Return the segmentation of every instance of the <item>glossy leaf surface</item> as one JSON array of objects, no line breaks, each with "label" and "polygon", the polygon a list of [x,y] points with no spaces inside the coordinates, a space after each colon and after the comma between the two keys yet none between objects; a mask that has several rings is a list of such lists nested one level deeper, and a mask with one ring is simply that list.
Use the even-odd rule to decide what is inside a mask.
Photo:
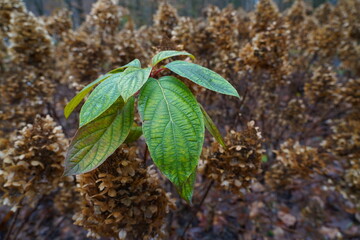
[{"label": "glossy leaf surface", "polygon": [[96,119],[78,130],[71,143],[68,150],[65,161],[65,175],[81,174],[93,170],[106,160],[124,141],[128,135],[133,122],[134,114],[134,98],[130,98],[124,107],[124,101],[120,98],[106,111]]},{"label": "glossy leaf surface", "polygon": [[164,66],[169,69],[175,73],[181,76],[190,80],[199,85],[209,89],[220,93],[234,96],[239,97],[236,89],[226,80],[218,74],[211,70],[193,63],[191,63],[184,61],[174,61]]},{"label": "glossy leaf surface", "polygon": [[198,163],[204,139],[204,122],[201,110],[195,98],[185,84],[173,77],[167,76],[157,80],[150,78],[141,91],[139,99],[139,110],[143,123],[143,132],[152,158],[157,166],[168,179],[175,184],[181,196],[188,201],[191,201],[192,191],[183,188],[188,188],[190,175],[194,173]]},{"label": "glossy leaf surface", "polygon": [[183,51],[180,51],[169,50],[165,51],[162,51],[156,54],[152,59],[152,66],[154,66],[163,60],[164,60],[171,57],[180,56],[189,56],[193,59],[195,59],[195,57],[191,54],[187,52]]}]

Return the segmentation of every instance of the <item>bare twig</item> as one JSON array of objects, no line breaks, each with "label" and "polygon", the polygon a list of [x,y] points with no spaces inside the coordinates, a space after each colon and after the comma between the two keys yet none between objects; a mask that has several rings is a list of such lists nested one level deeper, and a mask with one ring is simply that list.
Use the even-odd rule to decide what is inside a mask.
[{"label": "bare twig", "polygon": [[[195,210],[191,212],[196,216],[197,212],[201,209],[202,205],[204,202],[210,190],[214,183],[214,180],[212,180],[208,186],[202,198],[199,203],[194,209]],[[181,236],[180,239],[183,239],[192,222],[192,217],[187,223]]]}]

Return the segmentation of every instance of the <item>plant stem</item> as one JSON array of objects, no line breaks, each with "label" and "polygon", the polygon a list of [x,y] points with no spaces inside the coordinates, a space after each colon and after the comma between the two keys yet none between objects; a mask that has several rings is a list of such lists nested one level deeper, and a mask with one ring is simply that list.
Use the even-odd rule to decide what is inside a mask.
[{"label": "plant stem", "polygon": [[[192,213],[196,216],[197,212],[201,209],[202,205],[204,202],[210,190],[214,183],[214,180],[212,180],[208,186],[203,196],[198,205],[197,205]],[[181,236],[180,239],[182,239],[184,238],[186,233],[190,226],[192,221],[192,217],[187,223]]]},{"label": "plant stem", "polygon": [[18,215],[19,217],[20,209],[21,208],[17,208],[16,213],[15,211],[15,215],[11,224],[7,232],[6,233],[4,240],[9,240],[10,238],[10,236],[17,221]]}]

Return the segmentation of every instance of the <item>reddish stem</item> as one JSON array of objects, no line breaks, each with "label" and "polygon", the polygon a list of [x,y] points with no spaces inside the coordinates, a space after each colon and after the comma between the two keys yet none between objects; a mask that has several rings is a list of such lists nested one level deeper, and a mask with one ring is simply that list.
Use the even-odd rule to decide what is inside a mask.
[{"label": "reddish stem", "polygon": [[150,77],[154,78],[160,73],[165,70],[165,68],[161,68],[151,73]]}]

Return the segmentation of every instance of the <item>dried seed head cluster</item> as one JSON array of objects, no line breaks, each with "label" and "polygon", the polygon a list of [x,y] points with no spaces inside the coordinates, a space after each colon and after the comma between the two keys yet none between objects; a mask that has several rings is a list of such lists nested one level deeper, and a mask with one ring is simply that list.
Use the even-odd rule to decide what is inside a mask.
[{"label": "dried seed head cluster", "polygon": [[280,16],[279,11],[277,7],[272,0],[260,0],[256,6],[254,23],[251,27],[253,35],[259,32],[264,32],[274,27],[272,26],[278,24],[280,20]]},{"label": "dried seed head cluster", "polygon": [[92,37],[85,31],[80,31],[74,32],[72,31],[64,37],[64,41],[58,46],[59,51],[65,52],[63,57],[64,65],[63,63],[65,74],[63,76],[62,82],[75,82],[83,84],[87,84],[92,79],[96,79],[101,71],[102,60],[105,56],[105,54],[102,50],[102,47],[100,43],[100,40]]},{"label": "dried seed head cluster", "polygon": [[255,178],[260,171],[261,157],[262,151],[261,147],[262,141],[261,133],[258,127],[255,127],[255,122],[251,120],[248,124],[246,129],[240,132],[230,131],[225,138],[225,143],[229,149],[224,149],[221,145],[215,142],[210,148],[206,149],[204,154],[205,164],[203,171],[203,174],[210,179],[215,180],[218,188],[229,190],[237,194],[241,194],[240,190],[243,188],[247,188]]},{"label": "dried seed head cluster", "polygon": [[7,33],[9,30],[10,21],[12,12],[25,12],[25,8],[24,3],[20,0],[2,0],[0,3],[0,20],[1,18],[0,25],[0,33]]},{"label": "dried seed head cluster", "polygon": [[246,44],[241,50],[240,55],[240,59],[239,63],[236,67],[237,71],[242,70],[250,69],[256,71],[268,71],[272,75],[274,80],[272,84],[277,84],[283,82],[283,76],[287,74],[290,71],[288,61],[288,51],[287,53],[288,45],[288,36],[285,28],[281,27],[274,30],[261,32],[257,33],[252,39],[250,43]]},{"label": "dried seed head cluster", "polygon": [[160,3],[159,7],[155,15],[154,16],[154,26],[163,34],[169,38],[171,38],[172,34],[172,30],[177,26],[179,19],[177,11],[175,8],[166,2],[161,2],[163,3]]},{"label": "dried seed head cluster", "polygon": [[305,96],[312,104],[317,103],[323,103],[327,104],[331,103],[336,104],[336,99],[339,98],[338,87],[337,83],[338,83],[337,77],[335,72],[328,66],[321,66],[314,70],[314,74],[310,80],[305,83],[304,90]]},{"label": "dried seed head cluster", "polygon": [[75,178],[72,176],[66,176],[68,177],[63,177],[61,182],[58,184],[59,190],[55,196],[53,201],[56,209],[58,211],[62,214],[67,214],[70,218],[75,212],[79,211],[80,207],[80,195],[76,188],[75,182]]},{"label": "dried seed head cluster", "polygon": [[49,78],[33,70],[25,70],[17,75],[8,76],[0,86],[0,91],[2,99],[2,107],[0,111],[0,120],[2,121],[1,128],[9,132],[16,128],[22,127],[25,124],[33,121],[36,115],[43,113],[46,106],[46,102],[48,102],[54,92],[54,85]]},{"label": "dried seed head cluster", "polygon": [[112,237],[122,239],[150,239],[163,236],[162,230],[163,222],[169,206],[174,206],[169,197],[160,186],[156,173],[151,168],[147,169],[143,166],[142,160],[138,159],[135,147],[128,148],[124,146],[111,156],[98,168],[91,172],[80,175],[77,178],[80,192],[82,197],[81,210],[74,216],[75,224],[82,226],[88,230],[90,236],[95,236]]},{"label": "dried seed head cluster", "polygon": [[325,169],[327,156],[326,154],[319,153],[319,149],[306,146],[302,146],[299,142],[292,139],[288,139],[288,140],[282,143],[279,150],[275,150],[276,158],[277,162],[266,172],[265,176],[266,184],[273,188],[291,187],[296,179],[306,179],[310,178],[312,174],[317,173],[323,173]]},{"label": "dried seed head cluster", "polygon": [[62,164],[64,159],[65,152],[68,142],[63,133],[61,127],[56,124],[50,116],[43,117],[37,116],[33,124],[29,124],[20,131],[11,142],[10,147],[3,151],[2,168],[0,173],[2,198],[1,197],[2,204],[15,206],[21,202],[30,206],[34,206],[38,200],[42,195],[52,193],[50,192],[59,186],[63,172],[63,168]]},{"label": "dried seed head cluster", "polygon": [[345,121],[340,120],[338,121],[331,122],[333,134],[328,137],[322,144],[327,150],[335,155],[338,159],[344,169],[341,174],[340,180],[333,181],[338,188],[342,195],[353,202],[359,209],[360,205],[359,201],[360,185],[360,119],[358,118],[358,114],[352,115],[349,117],[357,116],[357,119],[352,119],[350,118]]},{"label": "dried seed head cluster", "polygon": [[45,18],[44,20],[46,29],[51,36],[61,37],[63,35],[62,34],[66,33],[72,29],[71,13],[69,10],[65,9],[60,9],[62,10],[57,10],[53,12],[51,16]]},{"label": "dried seed head cluster", "polygon": [[105,33],[107,32],[112,34],[116,31],[119,26],[121,18],[124,13],[124,9],[120,7],[112,0],[100,0],[93,4],[92,8],[87,20],[86,19],[86,24],[91,26],[95,26],[96,31]]},{"label": "dried seed head cluster", "polygon": [[31,12],[19,12],[13,11],[11,14],[9,37],[10,45],[9,49],[9,53],[13,60],[15,64],[19,64],[20,66],[27,65],[33,66],[39,68],[43,68],[48,65],[51,61],[52,56],[53,52],[53,48],[51,38],[45,28],[44,23],[40,19],[35,17]]}]

